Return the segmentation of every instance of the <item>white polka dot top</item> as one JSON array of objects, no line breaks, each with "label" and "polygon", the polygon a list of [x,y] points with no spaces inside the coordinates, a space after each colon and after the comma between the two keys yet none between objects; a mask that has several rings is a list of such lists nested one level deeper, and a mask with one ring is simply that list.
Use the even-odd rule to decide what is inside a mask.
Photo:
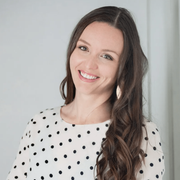
[{"label": "white polka dot top", "polygon": [[[8,175],[7,180],[12,180],[17,179],[22,180],[26,179],[27,180],[95,180],[96,171],[95,170],[96,159],[101,149],[101,143],[109,126],[110,120],[101,123],[95,124],[78,125],[70,124],[60,118],[60,107],[52,109],[48,109],[34,116],[28,124],[22,137],[17,155],[11,170]],[[161,147],[160,139],[158,130],[155,124],[151,122],[146,122],[148,139],[145,130],[142,144],[142,148],[146,154],[145,161],[137,174],[137,180],[147,180],[162,179],[164,172],[164,156]]]}]

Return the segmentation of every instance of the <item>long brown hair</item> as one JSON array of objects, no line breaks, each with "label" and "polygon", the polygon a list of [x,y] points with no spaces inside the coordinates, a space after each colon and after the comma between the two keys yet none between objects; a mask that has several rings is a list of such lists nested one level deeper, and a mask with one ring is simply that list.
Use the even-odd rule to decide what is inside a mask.
[{"label": "long brown hair", "polygon": [[[136,173],[141,164],[141,162],[144,157],[143,150],[140,149],[142,138],[143,115],[142,108],[143,104],[142,103],[143,98],[142,91],[142,83],[143,77],[147,69],[147,60],[142,50],[138,33],[136,26],[132,17],[127,9],[110,6],[106,6],[93,10],[82,18],[76,26],[72,34],[67,51],[67,61],[66,68],[67,74],[60,86],[62,96],[65,100],[65,104],[71,103],[75,97],[75,92],[76,90],[72,78],[70,67],[70,57],[76,46],[77,41],[85,28],[94,21],[107,23],[112,26],[118,29],[123,33],[124,45],[123,50],[119,62],[119,69],[117,74],[117,78],[113,93],[109,99],[112,108],[111,113],[111,123],[106,133],[106,138],[102,143],[101,148],[101,152],[98,156],[96,161],[97,171],[97,178],[101,180],[136,180]],[[117,100],[116,93],[116,87],[119,86],[121,90],[121,97]],[[65,93],[65,85],[67,89]]]}]

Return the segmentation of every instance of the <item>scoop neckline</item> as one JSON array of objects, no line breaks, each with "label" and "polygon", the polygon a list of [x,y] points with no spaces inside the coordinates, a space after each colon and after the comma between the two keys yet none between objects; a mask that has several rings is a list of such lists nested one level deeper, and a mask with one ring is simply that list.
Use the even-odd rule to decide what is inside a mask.
[{"label": "scoop neckline", "polygon": [[59,111],[59,118],[65,123],[72,126],[74,125],[77,126],[93,126],[94,125],[95,126],[96,125],[109,124],[111,120],[109,119],[102,122],[97,123],[83,124],[76,124],[70,123],[64,120],[61,116],[61,108],[64,106],[60,106],[59,109],[58,113]]}]

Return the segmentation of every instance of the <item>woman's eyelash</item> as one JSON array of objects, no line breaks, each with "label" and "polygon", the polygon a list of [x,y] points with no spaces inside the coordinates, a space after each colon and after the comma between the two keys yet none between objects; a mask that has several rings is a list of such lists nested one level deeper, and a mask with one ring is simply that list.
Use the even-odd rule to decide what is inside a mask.
[{"label": "woman's eyelash", "polygon": [[83,46],[79,46],[79,49],[83,51],[87,51],[87,47]]},{"label": "woman's eyelash", "polygon": [[103,55],[102,56],[102,57],[109,60],[113,60],[113,58],[109,55],[105,54]]}]

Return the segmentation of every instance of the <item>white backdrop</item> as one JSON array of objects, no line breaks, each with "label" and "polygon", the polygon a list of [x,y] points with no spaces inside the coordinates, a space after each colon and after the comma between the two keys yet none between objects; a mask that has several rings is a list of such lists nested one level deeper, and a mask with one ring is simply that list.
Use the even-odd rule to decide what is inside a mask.
[{"label": "white backdrop", "polygon": [[180,165],[180,158],[178,155],[180,148],[178,141],[180,123],[179,121],[180,113],[179,109],[180,105],[180,78],[179,69],[180,67],[178,49],[179,51],[179,30],[178,32],[179,21],[178,0],[127,0],[94,0],[88,1],[78,0],[74,1],[50,0],[33,0],[29,1],[19,0],[0,0],[0,101],[0,141],[1,145],[0,152],[0,179],[5,179],[15,157],[21,136],[28,122],[34,114],[44,109],[58,106],[63,104],[59,91],[59,85],[65,74],[65,67],[66,51],[70,35],[77,21],[85,14],[95,8],[106,5],[112,5],[124,7],[131,11],[136,22],[139,32],[142,46],[149,60],[150,67],[144,83],[144,90],[147,101],[145,108],[146,114],[156,123],[160,130],[165,156],[166,172],[163,180],[178,180]]}]

